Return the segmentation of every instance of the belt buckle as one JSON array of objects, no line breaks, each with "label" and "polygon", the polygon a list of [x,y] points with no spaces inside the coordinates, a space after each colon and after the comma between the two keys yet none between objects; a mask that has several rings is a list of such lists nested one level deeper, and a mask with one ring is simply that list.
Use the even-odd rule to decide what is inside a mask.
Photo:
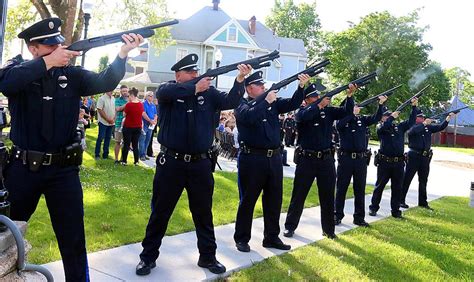
[{"label": "belt buckle", "polygon": [[267,153],[266,156],[270,158],[271,157],[273,156],[273,151],[275,150],[270,149],[266,151],[268,152]]},{"label": "belt buckle", "polygon": [[47,153],[43,156],[48,158],[47,159],[46,161],[43,161],[42,165],[47,166],[51,165],[52,161],[52,154],[48,153]]},{"label": "belt buckle", "polygon": [[319,151],[317,153],[317,158],[321,158],[322,157],[322,153],[323,152]]},{"label": "belt buckle", "polygon": [[352,159],[356,159],[357,155],[357,153],[353,152],[352,154],[351,152],[351,157]]},{"label": "belt buckle", "polygon": [[398,162],[399,160],[399,158],[398,157],[394,157],[394,162]]},{"label": "belt buckle", "polygon": [[185,154],[184,157],[184,161],[189,163],[191,160],[191,155],[187,154]]}]

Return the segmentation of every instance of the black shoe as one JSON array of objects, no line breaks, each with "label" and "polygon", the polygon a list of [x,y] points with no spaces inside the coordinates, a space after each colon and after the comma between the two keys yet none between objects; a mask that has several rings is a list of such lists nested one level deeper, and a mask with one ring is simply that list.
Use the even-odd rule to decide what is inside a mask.
[{"label": "black shoe", "polygon": [[372,216],[376,216],[377,215],[377,211],[370,209],[369,211],[369,215]]},{"label": "black shoe", "polygon": [[115,160],[114,164],[117,165],[121,164],[120,163],[120,161],[116,160]]},{"label": "black shoe", "polygon": [[154,262],[146,264],[142,259],[136,267],[136,275],[140,275],[141,276],[150,274],[151,270],[152,269],[156,267],[156,263]]},{"label": "black shoe", "polygon": [[271,240],[263,240],[262,246],[266,248],[273,248],[281,250],[290,250],[291,248],[291,246],[283,243],[280,238],[277,238],[270,241]]},{"label": "black shoe", "polygon": [[221,274],[226,272],[226,267],[223,265],[218,261],[215,258],[211,260],[205,260],[200,258],[198,261],[197,265],[201,267],[206,268],[211,272],[215,274]]},{"label": "black shoe", "polygon": [[250,252],[250,247],[248,243],[244,242],[237,242],[236,245],[237,249],[242,252]]},{"label": "black shoe", "polygon": [[284,231],[283,234],[284,237],[293,237],[294,233],[294,230],[288,230],[288,229]]},{"label": "black shoe", "polygon": [[363,227],[369,227],[369,222],[368,224],[365,220],[361,219],[363,220],[355,220],[354,219],[353,224]]},{"label": "black shoe", "polygon": [[425,209],[427,209],[432,211],[435,209],[431,208],[428,204],[426,205],[419,205],[419,207],[421,207]]},{"label": "black shoe", "polygon": [[403,217],[401,213],[392,213],[392,217],[399,219],[403,219]]},{"label": "black shoe", "polygon": [[410,207],[405,203],[401,203],[400,206],[400,208],[408,209]]},{"label": "black shoe", "polygon": [[323,236],[324,236],[330,239],[336,239],[338,238],[336,234],[334,233],[329,233],[323,232]]}]

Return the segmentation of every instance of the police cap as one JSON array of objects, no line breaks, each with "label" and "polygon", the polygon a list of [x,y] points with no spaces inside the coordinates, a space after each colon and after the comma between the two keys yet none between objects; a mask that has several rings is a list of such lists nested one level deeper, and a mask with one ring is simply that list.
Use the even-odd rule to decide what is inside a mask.
[{"label": "police cap", "polygon": [[383,114],[383,116],[388,116],[392,114],[392,110],[391,112],[388,108],[389,107],[383,106],[382,110]]},{"label": "police cap", "polygon": [[425,118],[425,117],[424,113],[420,110],[418,110],[417,113],[417,115],[415,116],[420,117]]},{"label": "police cap", "polygon": [[171,67],[171,70],[176,72],[184,70],[187,71],[198,71],[199,69],[197,65],[198,58],[197,54],[192,53],[184,57],[179,61]]},{"label": "police cap", "polygon": [[64,37],[60,33],[59,28],[62,22],[59,18],[49,18],[38,22],[27,28],[18,34],[19,39],[24,39],[27,44],[31,42],[37,42],[44,45],[54,45],[62,43],[65,41]]},{"label": "police cap", "polygon": [[263,72],[261,71],[256,71],[245,79],[245,86],[248,86],[252,84],[262,85],[265,83],[263,79]]}]

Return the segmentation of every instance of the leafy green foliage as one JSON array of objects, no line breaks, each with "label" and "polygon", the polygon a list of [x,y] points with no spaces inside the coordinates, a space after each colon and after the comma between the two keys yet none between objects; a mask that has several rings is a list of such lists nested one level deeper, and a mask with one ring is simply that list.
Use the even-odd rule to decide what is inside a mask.
[{"label": "leafy green foliage", "polygon": [[109,59],[108,55],[104,55],[106,56],[102,56],[99,60],[99,63],[98,70],[96,71],[100,72],[106,69],[109,64]]},{"label": "leafy green foliage", "polygon": [[33,23],[37,20],[38,14],[33,7],[29,0],[18,0],[16,5],[12,5],[8,7],[6,20],[4,44],[6,56],[4,57],[8,58],[12,57],[11,51],[16,53],[13,56],[19,53],[19,50],[11,50],[10,44],[6,44],[17,38],[18,33]]},{"label": "leafy green foliage", "polygon": [[[327,34],[327,49],[323,56],[331,60],[331,65],[327,68],[332,82],[343,84],[374,71],[379,72],[378,81],[372,83],[364,89],[356,93],[355,97],[358,102],[402,83],[402,87],[386,102],[388,106],[393,109],[428,83],[432,85],[420,100],[420,104],[426,107],[432,107],[441,101],[446,101],[449,97],[449,85],[439,65],[428,60],[428,52],[432,49],[430,45],[423,42],[423,34],[427,27],[417,27],[418,14],[416,10],[407,16],[396,17],[387,12],[378,12],[370,14],[362,18],[360,23],[342,32]],[[375,110],[375,105],[368,109]]]},{"label": "leafy green foliage", "polygon": [[462,83],[464,88],[463,90],[458,92],[459,99],[467,105],[474,104],[474,82],[470,80],[471,73],[458,67],[454,67],[445,71],[446,76],[449,80],[450,86],[451,84],[452,95],[455,95],[457,90],[457,83]]},{"label": "leafy green foliage", "polygon": [[310,4],[306,3],[301,3],[297,5],[291,0],[286,1],[276,0],[270,14],[265,20],[265,24],[275,32],[279,37],[297,38],[302,39],[308,51],[308,57],[310,60],[318,57],[321,46],[320,20],[316,12],[316,1]]}]

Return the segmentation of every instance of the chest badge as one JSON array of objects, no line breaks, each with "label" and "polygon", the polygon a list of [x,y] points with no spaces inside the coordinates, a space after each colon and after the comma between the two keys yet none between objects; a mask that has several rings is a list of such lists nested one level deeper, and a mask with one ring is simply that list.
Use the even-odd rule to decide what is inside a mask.
[{"label": "chest badge", "polygon": [[323,120],[326,116],[326,115],[324,111],[323,111],[321,113],[320,111],[320,116]]},{"label": "chest badge", "polygon": [[357,124],[359,127],[362,126],[361,120],[357,120]]},{"label": "chest badge", "polygon": [[205,101],[203,96],[198,96],[197,99],[199,105],[203,105]]},{"label": "chest badge", "polygon": [[67,82],[67,77],[65,76],[59,76],[58,79],[58,83],[60,87],[64,89],[65,88],[66,88],[68,83]]}]

